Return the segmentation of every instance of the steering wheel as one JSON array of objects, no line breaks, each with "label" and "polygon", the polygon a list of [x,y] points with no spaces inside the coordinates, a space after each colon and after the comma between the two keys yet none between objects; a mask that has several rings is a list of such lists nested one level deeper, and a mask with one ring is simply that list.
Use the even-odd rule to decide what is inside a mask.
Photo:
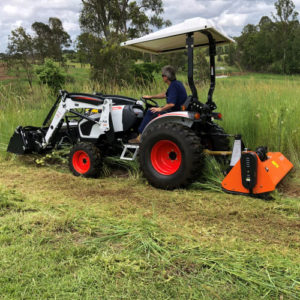
[{"label": "steering wheel", "polygon": [[150,98],[145,98],[141,97],[140,100],[145,103],[145,104],[147,108],[150,107],[159,107],[158,103],[154,100]]}]

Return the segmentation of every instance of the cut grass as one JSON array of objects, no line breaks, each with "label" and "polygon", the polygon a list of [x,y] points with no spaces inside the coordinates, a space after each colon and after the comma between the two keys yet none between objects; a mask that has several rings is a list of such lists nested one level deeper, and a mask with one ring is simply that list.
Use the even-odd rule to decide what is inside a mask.
[{"label": "cut grass", "polygon": [[159,191],[133,178],[103,178],[96,180],[86,180],[52,169],[21,164],[17,161],[0,162],[1,193],[0,199],[10,203],[9,208],[1,208],[0,227],[0,265],[2,272],[0,279],[0,294],[6,298],[55,298],[74,299],[115,298],[184,299],[188,298],[203,299],[272,299],[276,298],[293,299],[300,297],[299,222],[299,199],[278,199],[268,202],[257,199],[194,190]]}]

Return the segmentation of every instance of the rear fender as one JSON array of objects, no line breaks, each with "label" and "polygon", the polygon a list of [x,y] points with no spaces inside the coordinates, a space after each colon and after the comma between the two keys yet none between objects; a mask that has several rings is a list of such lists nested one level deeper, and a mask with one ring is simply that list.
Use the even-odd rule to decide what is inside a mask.
[{"label": "rear fender", "polygon": [[194,122],[194,114],[190,112],[186,111],[180,111],[176,112],[170,112],[159,116],[150,121],[145,128],[142,134],[142,137],[148,129],[155,125],[155,126],[164,123],[176,123],[191,128]]}]

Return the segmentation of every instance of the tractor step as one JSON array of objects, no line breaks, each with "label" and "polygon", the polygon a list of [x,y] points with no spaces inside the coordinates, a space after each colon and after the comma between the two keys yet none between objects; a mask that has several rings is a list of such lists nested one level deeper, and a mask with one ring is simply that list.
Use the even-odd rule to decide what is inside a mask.
[{"label": "tractor step", "polygon": [[125,160],[131,161],[135,160],[136,157],[138,153],[139,149],[139,145],[127,144],[122,145],[124,146],[122,153],[120,157],[120,159]]}]

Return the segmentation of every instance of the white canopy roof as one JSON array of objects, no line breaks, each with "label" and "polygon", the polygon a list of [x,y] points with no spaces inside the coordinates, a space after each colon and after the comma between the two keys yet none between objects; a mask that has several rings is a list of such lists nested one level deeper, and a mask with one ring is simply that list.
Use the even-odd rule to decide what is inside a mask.
[{"label": "white canopy roof", "polygon": [[199,31],[204,30],[209,31],[212,35],[217,45],[222,45],[234,42],[234,40],[228,37],[222,30],[217,28],[213,21],[199,17],[197,18],[188,19],[181,23],[165,28],[149,34],[143,37],[121,43],[121,46],[135,50],[156,54],[178,51],[186,48],[186,34],[189,33],[194,32],[194,47],[201,47],[208,46],[208,37]]}]

